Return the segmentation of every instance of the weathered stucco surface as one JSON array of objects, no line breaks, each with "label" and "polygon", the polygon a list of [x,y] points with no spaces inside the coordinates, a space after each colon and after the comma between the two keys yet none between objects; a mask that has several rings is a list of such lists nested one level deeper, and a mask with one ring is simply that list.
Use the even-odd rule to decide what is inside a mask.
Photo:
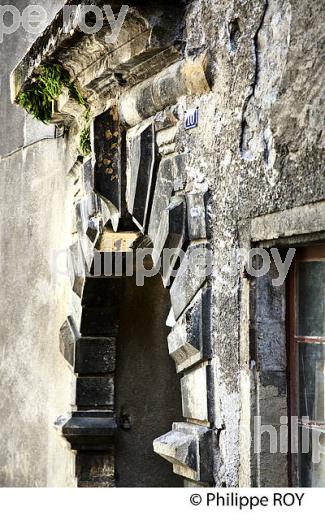
[{"label": "weathered stucco surface", "polygon": [[[54,137],[54,128],[35,122],[21,110],[10,103],[9,75],[12,69],[25,53],[35,37],[22,30],[4,39],[0,49],[1,86],[0,171],[0,204],[1,210],[0,233],[0,268],[1,272],[0,311],[0,362],[1,396],[0,413],[1,419],[0,486],[75,486],[74,457],[69,449],[69,445],[58,433],[54,426],[57,417],[66,412],[74,401],[74,376],[60,353],[58,331],[66,315],[69,305],[66,276],[56,278],[52,266],[56,253],[66,248],[71,226],[71,203],[72,185],[66,173],[70,167],[64,140],[44,140],[37,143],[40,139]],[[53,15],[63,2],[46,2],[49,16]],[[14,2],[20,11],[27,5],[35,2]]]}]

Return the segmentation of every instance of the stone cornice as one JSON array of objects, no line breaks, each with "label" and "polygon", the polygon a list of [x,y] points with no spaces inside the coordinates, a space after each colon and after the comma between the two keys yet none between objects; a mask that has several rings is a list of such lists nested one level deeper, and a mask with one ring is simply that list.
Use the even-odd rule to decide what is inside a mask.
[{"label": "stone cornice", "polygon": [[[176,61],[180,56],[179,32],[177,26],[177,19],[171,20],[169,13],[155,12],[146,17],[136,6],[143,2],[129,2],[130,7],[116,42],[112,44],[107,43],[106,38],[112,31],[105,17],[102,29],[98,33],[91,35],[82,33],[72,17],[68,25],[64,22],[63,7],[58,13],[52,22],[33,44],[25,56],[12,73],[11,78],[11,96],[13,102],[17,102],[19,94],[30,87],[43,64],[60,63],[69,74],[71,79],[88,103],[94,106],[94,113],[102,111],[101,103],[104,94],[106,102],[109,97],[116,97],[119,93],[158,72],[164,67]],[[53,108],[55,115],[53,122],[59,123],[58,113],[70,112],[63,98]],[[64,7],[70,4],[81,6],[89,4],[101,7],[106,3],[102,0],[82,1],[67,1]],[[108,2],[117,14],[124,3],[119,1]],[[75,108],[70,111],[71,116],[76,117]],[[67,119],[64,113],[63,121]]]}]

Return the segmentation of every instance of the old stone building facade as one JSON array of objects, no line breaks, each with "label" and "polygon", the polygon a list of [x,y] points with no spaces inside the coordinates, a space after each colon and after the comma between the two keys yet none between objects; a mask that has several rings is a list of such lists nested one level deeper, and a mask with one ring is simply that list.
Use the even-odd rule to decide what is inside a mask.
[{"label": "old stone building facade", "polygon": [[[9,486],[149,487],[154,486],[325,486],[324,455],[316,465],[307,454],[288,454],[293,443],[282,428],[298,415],[298,430],[324,434],[325,294],[325,199],[323,111],[324,50],[323,45],[324,10],[321,0],[255,0],[129,1],[127,10],[118,0],[109,2],[116,18],[124,12],[123,22],[114,40],[104,0],[41,2],[48,14],[46,27],[36,39],[22,28],[4,38],[1,48],[1,141],[0,145],[1,253],[1,396],[0,485]],[[263,435],[260,450],[256,450],[256,417],[278,436],[276,450],[270,450],[270,437]],[[254,276],[263,266],[249,263],[249,251],[263,250],[268,268],[262,277]],[[89,34],[80,27],[80,12],[84,23],[97,28]],[[21,13],[33,2],[15,1]],[[308,415],[311,422],[302,424],[301,418]],[[289,274],[281,280],[281,267]]]}]

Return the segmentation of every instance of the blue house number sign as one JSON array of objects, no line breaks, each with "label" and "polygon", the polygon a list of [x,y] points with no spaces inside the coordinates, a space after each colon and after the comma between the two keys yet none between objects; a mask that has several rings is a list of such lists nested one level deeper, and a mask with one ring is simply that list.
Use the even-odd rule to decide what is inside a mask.
[{"label": "blue house number sign", "polygon": [[188,130],[194,128],[198,126],[199,113],[199,109],[197,108],[193,109],[189,109],[186,113],[185,118],[185,129]]}]

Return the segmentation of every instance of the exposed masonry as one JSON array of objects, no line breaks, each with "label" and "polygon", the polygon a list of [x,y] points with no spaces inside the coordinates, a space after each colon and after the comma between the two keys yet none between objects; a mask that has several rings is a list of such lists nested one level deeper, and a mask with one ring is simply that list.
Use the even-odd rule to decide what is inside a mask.
[{"label": "exposed masonry", "polygon": [[[286,460],[279,455],[272,466],[266,451],[257,458],[243,430],[251,430],[253,413],[260,412],[264,421],[276,425],[287,404],[284,327],[285,293],[273,289],[267,277],[255,284],[245,277],[243,264],[233,276],[226,269],[237,247],[249,248],[257,244],[286,247],[322,239],[325,226],[318,204],[325,198],[324,176],[320,165],[322,142],[319,108],[322,97],[321,74],[322,62],[318,26],[322,13],[321,2],[278,0],[237,2],[204,0],[177,5],[175,12],[163,15],[135,1],[116,46],[107,47],[104,42],[107,26],[96,37],[84,37],[72,27],[70,35],[62,35],[60,13],[16,69],[12,77],[13,99],[28,86],[39,64],[57,60],[62,62],[90,105],[92,114],[92,157],[82,159],[77,148],[81,124],[79,109],[66,93],[53,106],[53,123],[70,127],[67,151],[75,164],[69,174],[75,183],[75,226],[70,247],[71,311],[61,329],[61,351],[78,375],[76,409],[62,431],[76,451],[79,485],[114,486],[114,437],[119,434],[114,407],[114,374],[118,325],[115,287],[124,280],[111,277],[99,289],[92,274],[94,248],[107,253],[106,237],[116,231],[119,238],[128,231],[130,219],[137,225],[140,234],[128,238],[125,249],[153,245],[153,263],[157,262],[164,247],[176,247],[187,252],[171,288],[172,311],[168,321],[172,328],[167,345],[181,379],[184,421],[175,423],[154,442],[153,449],[172,463],[174,471],[184,477],[186,485],[287,485]],[[188,252],[196,248],[213,250],[216,268],[209,279],[192,276],[188,264]],[[186,108],[199,107],[199,127],[187,133],[183,128]],[[309,52],[300,49],[304,41]],[[169,273],[162,281],[168,286]],[[100,305],[100,313],[92,310]]]}]

